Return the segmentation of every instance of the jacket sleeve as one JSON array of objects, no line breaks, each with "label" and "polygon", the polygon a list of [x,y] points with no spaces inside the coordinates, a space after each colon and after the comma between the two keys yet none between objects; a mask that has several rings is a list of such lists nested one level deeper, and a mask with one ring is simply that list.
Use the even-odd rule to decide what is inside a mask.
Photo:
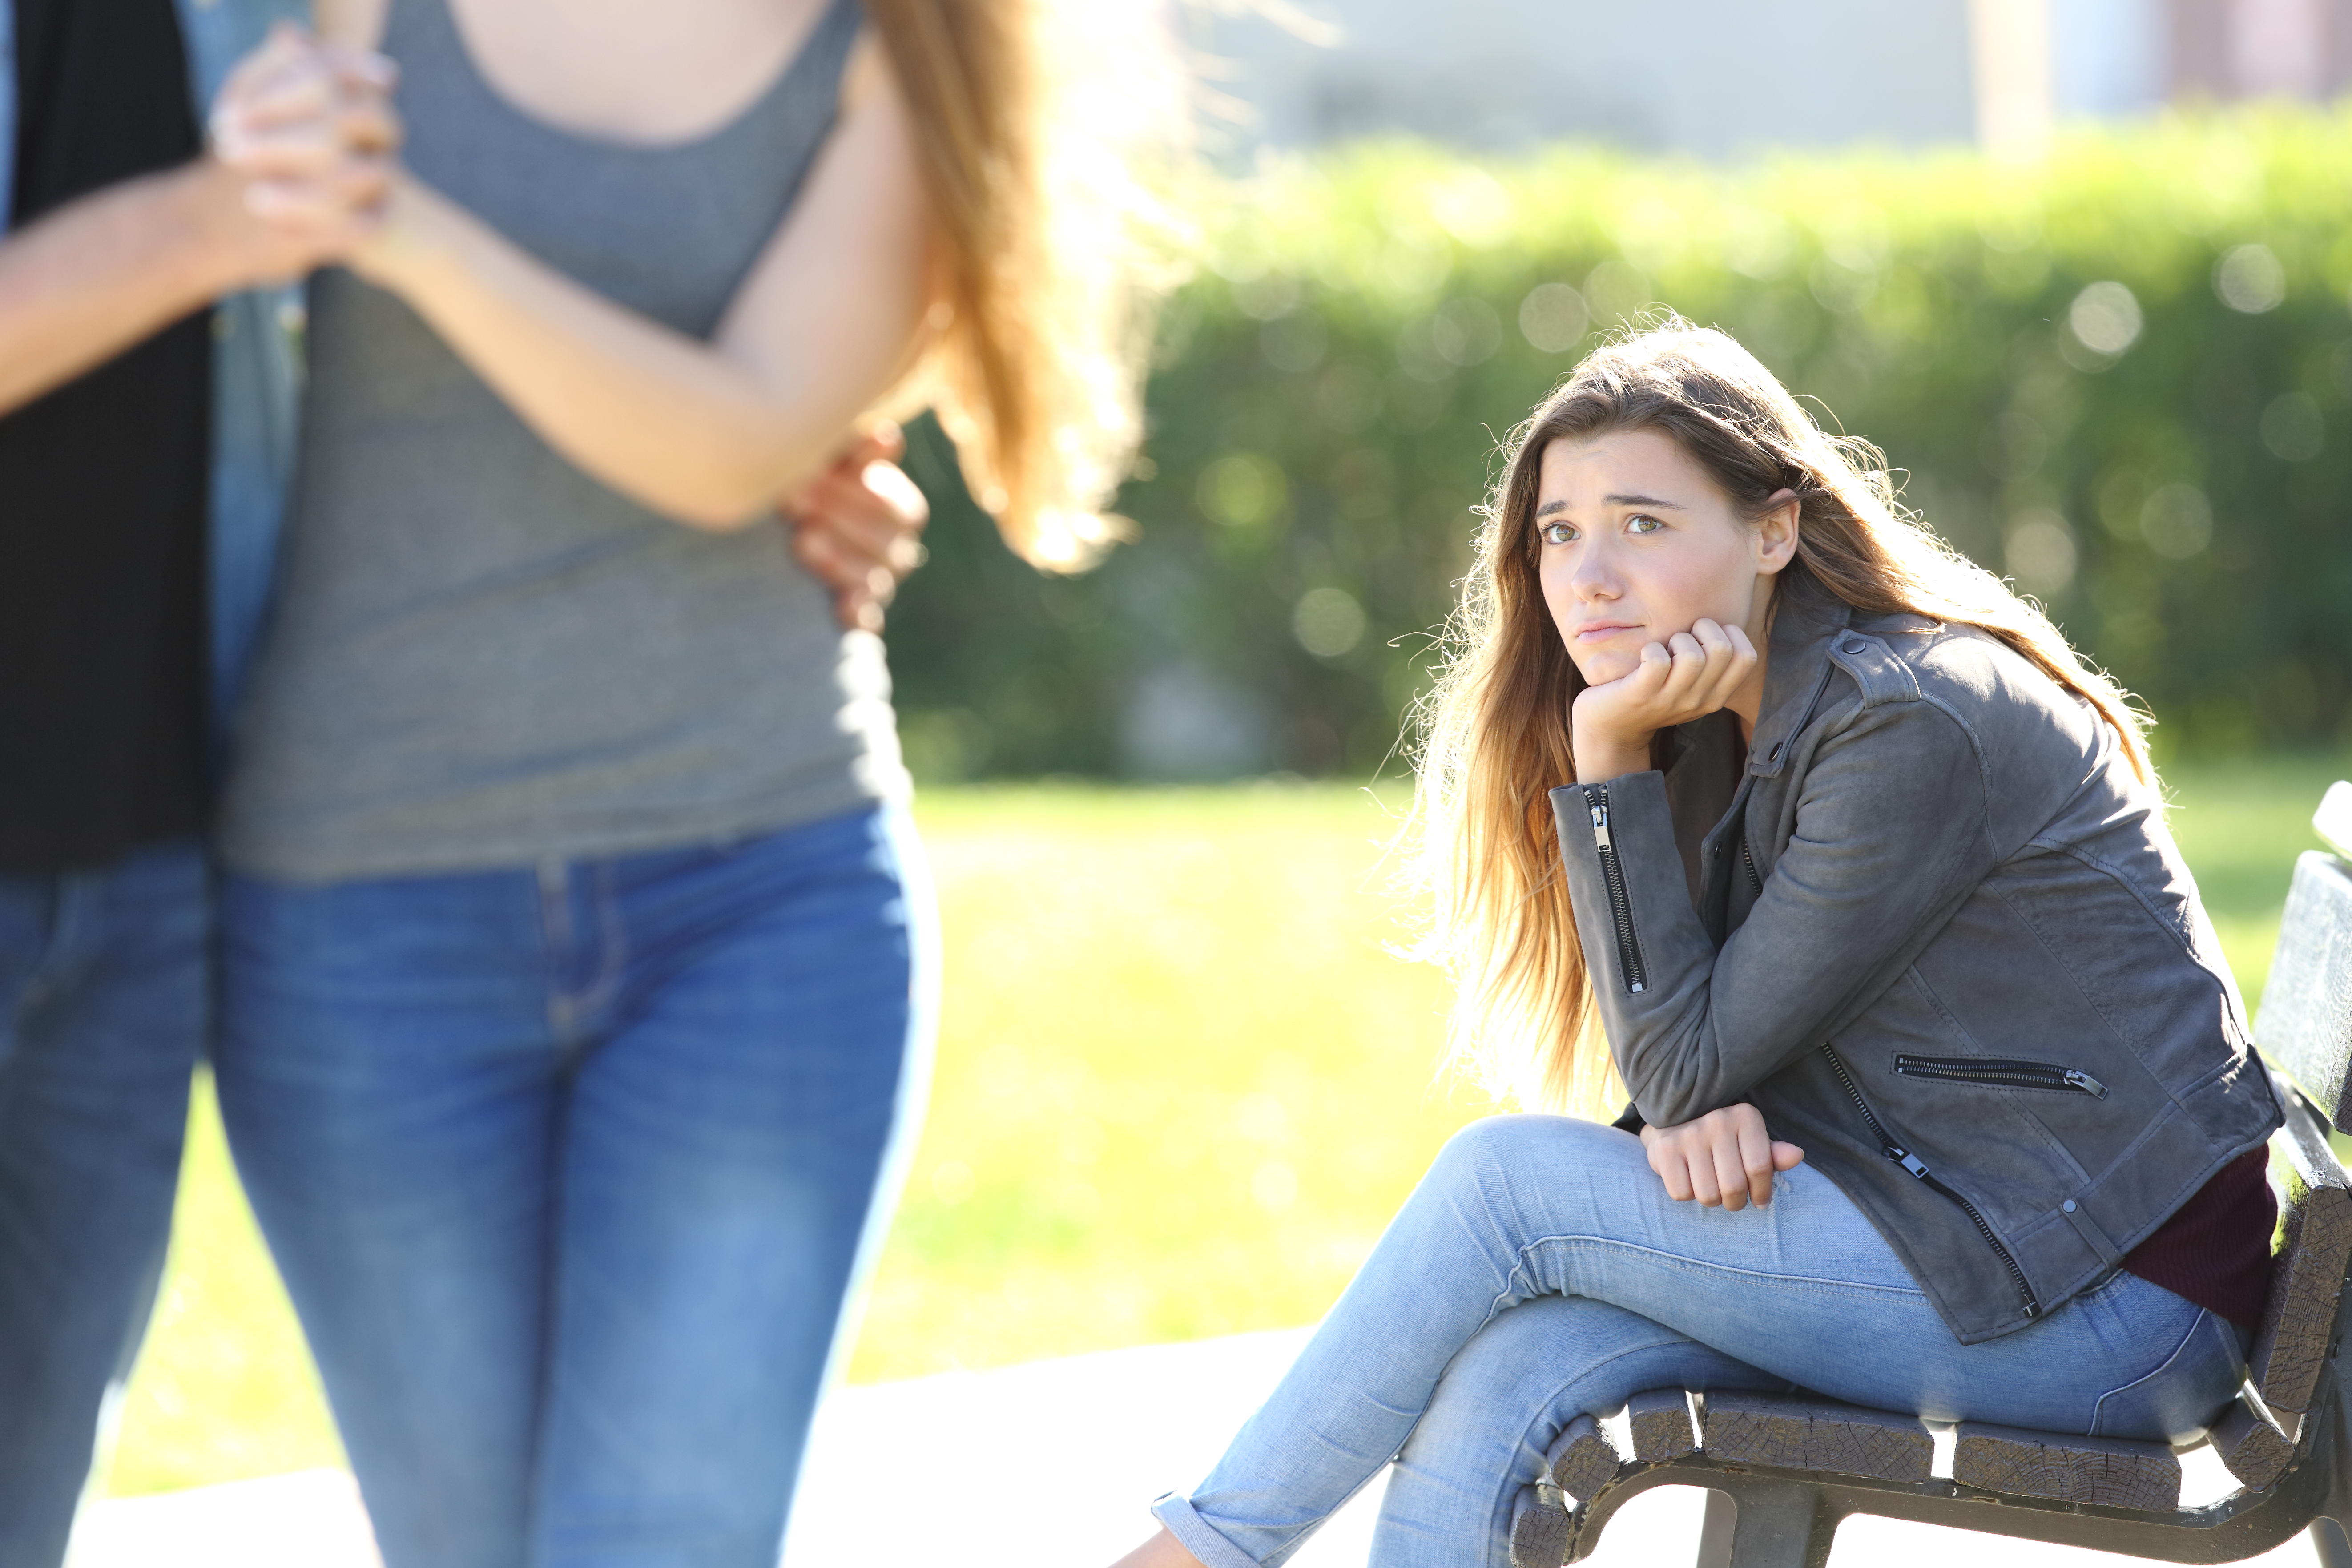
[{"label": "jacket sleeve", "polygon": [[[1668,1126],[1748,1098],[1755,1085],[1823,1040],[1881,994],[1994,867],[1984,773],[1975,746],[1954,717],[1931,700],[1864,705],[1817,748],[1800,786],[1793,829],[1747,920],[1717,951],[1692,908],[1661,774],[1652,772],[1551,792],[1567,878],[1592,985],[1616,1062],[1642,1118]],[[1609,855],[1592,815],[1605,789]]]}]

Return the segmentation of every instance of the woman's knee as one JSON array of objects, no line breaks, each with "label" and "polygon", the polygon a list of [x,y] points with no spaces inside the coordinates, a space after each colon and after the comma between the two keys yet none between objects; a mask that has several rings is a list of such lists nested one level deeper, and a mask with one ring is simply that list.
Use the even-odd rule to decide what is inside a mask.
[{"label": "woman's knee", "polygon": [[1512,1442],[1519,1432],[1535,1430],[1554,1414],[1561,1424],[1579,1412],[1555,1408],[1583,1380],[1593,1356],[1612,1356],[1618,1349],[1614,1320],[1633,1317],[1621,1310],[1582,1298],[1545,1294],[1504,1310],[1471,1338],[1448,1363],[1412,1441],[1417,1445],[1431,1437],[1454,1445],[1478,1434]]},{"label": "woman's knee", "polygon": [[1507,1466],[1526,1471],[1517,1483],[1531,1479],[1551,1441],[1579,1415],[1609,1415],[1637,1393],[1652,1388],[1758,1388],[1783,1391],[1790,1384],[1641,1314],[1592,1299],[1545,1294],[1497,1313],[1450,1362],[1406,1447],[1407,1454],[1481,1456],[1475,1461],[1499,1476]]},{"label": "woman's knee", "polygon": [[1612,1127],[1571,1117],[1536,1113],[1513,1113],[1485,1117],[1458,1130],[1440,1151],[1426,1180],[1444,1189],[1485,1188],[1490,1180],[1523,1177],[1532,1172],[1559,1173],[1565,1167],[1622,1162],[1630,1152],[1639,1158],[1639,1141]]},{"label": "woman's knee", "polygon": [[1431,1541],[1492,1542],[1488,1562],[1507,1563],[1510,1510],[1523,1488],[1538,1478],[1550,1445],[1578,1415],[1611,1414],[1632,1394],[1651,1386],[1738,1386],[1762,1380],[1761,1375],[1635,1312],[1584,1298],[1547,1294],[1500,1312],[1453,1357],[1399,1457],[1383,1510],[1383,1530],[1408,1529]]},{"label": "woman's knee", "polygon": [[1582,1299],[1544,1295],[1500,1313],[1454,1354],[1399,1455],[1383,1506],[1383,1531],[1402,1530],[1461,1545],[1493,1539],[1496,1547],[1487,1560],[1506,1563],[1510,1501],[1540,1472],[1547,1449],[1559,1430],[1578,1415],[1578,1390],[1595,1317],[1617,1310]]}]

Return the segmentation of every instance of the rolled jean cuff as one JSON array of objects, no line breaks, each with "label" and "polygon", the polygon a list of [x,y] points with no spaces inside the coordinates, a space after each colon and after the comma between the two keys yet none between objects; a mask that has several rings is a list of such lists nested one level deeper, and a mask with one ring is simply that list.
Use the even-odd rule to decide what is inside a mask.
[{"label": "rolled jean cuff", "polygon": [[1258,1568],[1258,1563],[1202,1519],[1185,1497],[1172,1491],[1153,1501],[1150,1510],[1205,1568]]}]

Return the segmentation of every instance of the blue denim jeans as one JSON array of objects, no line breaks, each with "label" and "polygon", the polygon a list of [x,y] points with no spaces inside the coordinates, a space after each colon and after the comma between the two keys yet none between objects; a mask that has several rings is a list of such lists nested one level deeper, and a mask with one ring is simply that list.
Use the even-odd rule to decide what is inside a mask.
[{"label": "blue denim jeans", "polygon": [[924,1081],[932,1016],[932,916],[917,847],[902,813],[872,811],[738,843],[499,871],[299,886],[232,877],[224,889],[224,1017],[217,1073],[232,1150],[317,1358],[388,1568],[774,1568],[806,1430],[856,1279],[883,1226]]},{"label": "blue denim jeans", "polygon": [[208,1026],[211,877],[200,846],[183,841],[142,850],[106,870],[52,877],[0,877],[0,1568],[54,1568],[62,1560],[78,1500],[90,1468],[103,1397],[110,1381],[121,1380],[149,1314],[163,1260],[185,1125],[190,1076]]},{"label": "blue denim jeans", "polygon": [[1803,1164],[1779,1178],[1770,1205],[1732,1214],[1669,1200],[1634,1136],[1565,1117],[1496,1117],[1467,1128],[1449,1143],[1285,1379],[1196,1491],[1159,1500],[1153,1512],[1207,1568],[1277,1564],[1393,1457],[1372,1559],[1378,1568],[1452,1568],[1474,1561],[1507,1568],[1510,1508],[1560,1430],[1579,1414],[1607,1414],[1646,1387],[1811,1389],[1866,1406],[2134,1439],[2199,1431],[2231,1398],[2244,1375],[2241,1335],[2223,1320],[2139,1278],[2121,1272],[2028,1328],[1981,1344],[1961,1346],[1870,1223],[1825,1177]]}]

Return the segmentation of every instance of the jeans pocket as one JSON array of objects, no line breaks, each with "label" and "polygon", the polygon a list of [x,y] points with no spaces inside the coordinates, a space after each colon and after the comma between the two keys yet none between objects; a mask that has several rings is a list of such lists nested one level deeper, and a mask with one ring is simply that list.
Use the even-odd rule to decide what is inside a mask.
[{"label": "jeans pocket", "polygon": [[2200,1310],[2186,1333],[2158,1366],[2138,1379],[2107,1391],[2097,1398],[2088,1436],[2139,1440],[2180,1440],[2205,1429],[2235,1394],[2244,1377],[2244,1362],[2237,1331],[2210,1310]]}]

